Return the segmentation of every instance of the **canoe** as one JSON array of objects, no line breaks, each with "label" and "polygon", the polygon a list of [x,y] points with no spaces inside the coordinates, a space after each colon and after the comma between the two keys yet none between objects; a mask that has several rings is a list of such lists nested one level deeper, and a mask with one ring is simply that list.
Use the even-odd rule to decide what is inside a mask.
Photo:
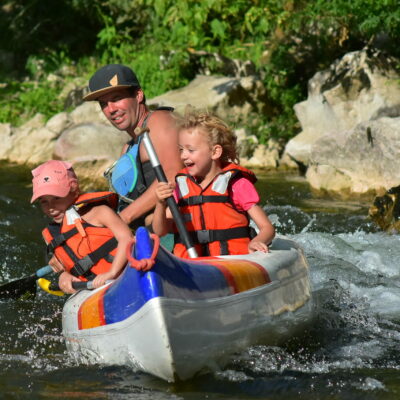
[{"label": "canoe", "polygon": [[[66,302],[63,309],[63,332],[68,352],[80,362],[92,364],[127,365],[171,382],[188,379],[199,373],[222,368],[234,353],[256,344],[276,345],[296,334],[312,320],[313,309],[308,264],[301,248],[293,241],[284,237],[275,237],[268,253],[256,252],[251,254],[187,259],[177,258],[161,246],[157,247],[145,228],[139,228],[136,233],[136,242],[130,253],[130,261],[117,279],[96,290],[83,290],[71,296]],[[148,272],[139,271],[133,267],[138,260],[149,258],[153,253],[154,265]]]}]

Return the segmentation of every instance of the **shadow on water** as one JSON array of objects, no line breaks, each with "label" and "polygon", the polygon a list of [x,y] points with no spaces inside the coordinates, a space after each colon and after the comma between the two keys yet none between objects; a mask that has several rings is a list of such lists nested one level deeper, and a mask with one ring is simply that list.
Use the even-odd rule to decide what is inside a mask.
[{"label": "shadow on water", "polygon": [[[171,384],[127,367],[103,367],[78,364],[67,355],[61,332],[61,312],[64,298],[57,298],[40,291],[35,300],[0,301],[0,398],[15,399],[77,399],[247,399],[258,398],[275,400],[292,399],[366,400],[395,399],[400,398],[399,312],[400,292],[398,262],[400,255],[399,237],[379,233],[367,218],[367,207],[362,204],[313,199],[304,181],[283,175],[272,175],[258,181],[258,187],[267,211],[280,234],[288,235],[302,246],[309,261],[315,304],[315,319],[306,332],[279,347],[254,346],[239,354],[234,355],[224,370],[195,377],[189,381]],[[0,163],[0,252],[1,256],[0,283],[29,275],[44,264],[40,233],[46,222],[38,207],[30,205],[30,171],[24,168]]]}]

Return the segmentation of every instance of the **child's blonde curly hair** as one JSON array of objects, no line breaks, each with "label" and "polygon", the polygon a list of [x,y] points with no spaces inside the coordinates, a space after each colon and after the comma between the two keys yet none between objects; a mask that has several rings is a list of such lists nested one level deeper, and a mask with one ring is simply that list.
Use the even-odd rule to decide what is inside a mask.
[{"label": "child's blonde curly hair", "polygon": [[237,147],[237,137],[225,122],[214,114],[210,113],[209,111],[197,110],[192,107],[187,107],[183,116],[176,114],[178,128],[179,130],[199,128],[206,134],[211,147],[218,144],[222,147],[222,154],[220,159],[222,163],[228,163],[230,162],[239,164],[239,159]]}]

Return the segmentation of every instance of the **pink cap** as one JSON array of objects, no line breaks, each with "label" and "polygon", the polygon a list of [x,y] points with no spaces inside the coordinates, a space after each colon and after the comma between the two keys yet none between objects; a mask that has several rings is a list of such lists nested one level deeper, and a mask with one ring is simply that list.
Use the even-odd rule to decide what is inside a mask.
[{"label": "pink cap", "polygon": [[65,197],[69,194],[72,181],[78,182],[76,176],[72,169],[72,164],[63,161],[51,160],[42,164],[32,171],[33,179],[32,181],[33,185],[33,195],[31,199],[31,203],[40,197],[46,195],[50,195],[60,197]]}]

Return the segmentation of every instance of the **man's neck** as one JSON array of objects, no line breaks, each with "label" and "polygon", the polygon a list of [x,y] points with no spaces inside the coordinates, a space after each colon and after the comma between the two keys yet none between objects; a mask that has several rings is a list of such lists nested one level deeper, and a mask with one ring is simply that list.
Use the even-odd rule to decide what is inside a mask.
[{"label": "man's neck", "polygon": [[136,136],[134,132],[136,128],[137,127],[141,128],[145,120],[149,113],[149,111],[146,105],[142,104],[140,104],[139,109],[139,113],[138,120],[136,125],[128,129],[127,128],[127,132],[133,139]]}]

